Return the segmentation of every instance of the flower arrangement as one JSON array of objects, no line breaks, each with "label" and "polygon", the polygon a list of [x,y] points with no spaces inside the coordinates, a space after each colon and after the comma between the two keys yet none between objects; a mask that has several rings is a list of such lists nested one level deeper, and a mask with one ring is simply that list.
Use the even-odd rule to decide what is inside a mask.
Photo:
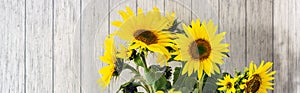
[{"label": "flower arrangement", "polygon": [[[229,57],[228,53],[229,51],[228,47],[230,45],[222,42],[226,33],[227,32],[216,33],[218,28],[210,19],[207,23],[204,19],[201,23],[199,19],[192,21],[189,25],[179,22],[174,13],[166,13],[166,15],[162,15],[159,9],[155,7],[152,10],[145,12],[139,7],[136,14],[128,7],[124,10],[120,10],[119,13],[124,21],[113,21],[111,24],[119,29],[105,38],[105,50],[104,55],[100,57],[100,60],[108,65],[100,69],[99,72],[102,76],[98,81],[101,87],[105,88],[110,84],[110,80],[114,77],[118,77],[123,70],[130,70],[134,76],[128,82],[120,86],[119,91],[126,93],[134,93],[141,92],[138,87],[142,88],[148,93],[205,93],[209,92],[222,93],[267,93],[267,89],[273,89],[273,83],[271,82],[274,78],[275,71],[272,71],[272,62],[266,62],[262,61],[258,68],[252,61],[250,64],[249,68],[245,68],[244,72],[236,71],[234,75],[220,71],[220,65],[224,64],[223,59]],[[115,46],[114,37],[118,37],[126,41],[126,45]],[[146,62],[148,55],[155,55],[156,59],[155,62]],[[181,66],[172,66],[168,64],[172,62],[181,63]],[[179,28],[180,24],[182,24],[182,29]],[[155,63],[155,65],[148,65],[151,63]],[[130,63],[134,63],[134,65],[128,64]]]}]

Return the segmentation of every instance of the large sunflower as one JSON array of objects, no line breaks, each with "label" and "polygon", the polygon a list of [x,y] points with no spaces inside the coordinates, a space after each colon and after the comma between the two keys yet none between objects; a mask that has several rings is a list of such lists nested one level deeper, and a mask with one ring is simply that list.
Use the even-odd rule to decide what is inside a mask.
[{"label": "large sunflower", "polygon": [[161,14],[158,8],[154,7],[153,10],[150,11],[144,14],[142,10],[143,9],[138,8],[138,14],[134,16],[134,12],[128,7],[125,8],[127,12],[120,10],[119,13],[123,19],[123,23],[122,21],[115,21],[111,24],[119,28],[116,32],[115,34],[120,37],[120,38],[128,41],[131,43],[129,47],[129,49],[136,49],[141,48],[139,49],[144,49],[160,53],[166,55],[170,58],[170,55],[168,51],[165,47],[170,46],[174,46],[173,42],[174,35],[172,34],[168,31],[162,31],[168,29],[172,26],[172,25],[174,21],[174,15],[169,15],[167,12],[166,16],[161,15]]},{"label": "large sunflower", "polygon": [[110,38],[106,37],[105,42],[105,49],[106,51],[104,52],[104,56],[102,56],[101,55],[100,60],[103,62],[108,64],[109,65],[102,68],[99,70],[99,74],[102,74],[102,76],[98,81],[99,84],[100,82],[100,86],[104,88],[108,86],[112,77],[112,75],[113,77],[116,71],[115,70],[116,67],[115,62],[117,61],[116,58],[116,48],[114,44],[113,38]]},{"label": "large sunflower", "polygon": [[218,73],[220,73],[219,66],[218,68],[217,64],[222,64],[225,62],[221,59],[228,56],[222,52],[229,52],[229,49],[226,48],[230,45],[228,44],[220,44],[223,39],[226,32],[223,32],[217,35],[215,35],[217,28],[212,21],[209,21],[207,25],[205,21],[205,19],[201,24],[199,19],[195,21],[197,22],[192,21],[190,26],[186,26],[184,23],[183,26],[186,35],[179,34],[178,37],[180,38],[176,40],[181,51],[180,51],[182,56],[179,56],[174,59],[179,60],[186,61],[186,63],[183,69],[182,74],[184,74],[188,72],[188,75],[190,75],[194,72],[198,71],[198,78],[201,78],[203,74],[203,70],[210,77],[212,73],[213,75],[215,70]]},{"label": "large sunflower", "polygon": [[268,93],[267,90],[268,89],[269,89],[273,90],[272,86],[275,85],[270,81],[275,79],[271,76],[277,72],[275,71],[271,71],[271,70],[273,63],[271,62],[267,62],[265,65],[263,60],[261,64],[257,69],[256,63],[255,65],[253,62],[253,60],[250,64],[249,69],[249,77],[245,80],[242,81],[245,83],[245,84],[240,87],[243,89],[244,89],[244,93]]},{"label": "large sunflower", "polygon": [[224,78],[224,80],[219,79],[219,82],[216,83],[218,84],[216,85],[223,86],[217,89],[223,91],[226,90],[226,93],[236,93],[236,89],[235,89],[234,85],[237,79],[238,78],[231,78],[230,75],[226,75]]}]

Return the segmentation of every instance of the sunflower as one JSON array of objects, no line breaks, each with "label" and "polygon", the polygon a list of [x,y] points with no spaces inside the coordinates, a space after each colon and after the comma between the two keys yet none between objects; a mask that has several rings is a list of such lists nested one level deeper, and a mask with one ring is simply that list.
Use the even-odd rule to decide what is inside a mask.
[{"label": "sunflower", "polygon": [[119,28],[115,33],[116,35],[122,39],[130,42],[129,50],[130,49],[138,49],[138,48],[151,51],[160,53],[166,55],[170,58],[169,50],[165,48],[169,46],[171,47],[174,46],[174,41],[175,35],[171,34],[171,32],[167,31],[162,31],[168,29],[172,26],[172,25],[174,21],[174,15],[169,15],[167,12],[166,16],[161,15],[161,14],[158,8],[154,7],[153,10],[150,11],[144,14],[141,8],[138,8],[138,14],[134,16],[134,12],[128,7],[125,8],[127,12],[120,10],[119,13],[123,19],[123,23],[122,21],[116,21],[112,22],[112,25],[117,27]]},{"label": "sunflower", "polygon": [[275,71],[271,71],[271,68],[273,64],[272,62],[266,62],[268,63],[264,64],[264,60],[263,60],[258,68],[257,68],[256,64],[253,63],[253,60],[250,64],[249,69],[249,77],[242,81],[246,84],[243,84],[241,87],[241,89],[244,89],[244,93],[267,93],[267,89],[269,89],[273,90],[272,86],[275,85],[270,81],[275,79],[271,76],[277,72]]},{"label": "sunflower", "polygon": [[134,51],[130,49],[129,49],[123,45],[121,44],[119,45],[121,49],[120,49],[116,55],[118,58],[129,59],[130,59],[130,58],[132,55]]},{"label": "sunflower", "polygon": [[98,71],[100,75],[101,74],[102,74],[102,78],[101,78],[97,81],[101,84],[99,85],[104,88],[108,86],[112,77],[112,75],[113,77],[116,71],[115,69],[116,67],[115,62],[117,61],[116,58],[116,46],[115,48],[113,38],[109,38],[107,36],[104,42],[105,42],[105,49],[106,51],[104,52],[104,56],[102,56],[101,55],[100,60],[103,62],[108,64],[109,65],[102,68]]},{"label": "sunflower", "polygon": [[224,80],[217,79],[220,81],[216,83],[218,84],[216,85],[223,86],[220,88],[217,89],[223,91],[226,90],[226,93],[236,93],[236,89],[235,89],[234,85],[237,79],[238,78],[231,78],[230,75],[226,75],[224,78]]},{"label": "sunflower", "polygon": [[217,35],[215,35],[217,28],[211,20],[206,25],[205,19],[201,24],[199,19],[197,19],[196,22],[192,21],[190,26],[183,25],[184,30],[186,35],[180,34],[178,34],[178,39],[176,40],[178,45],[181,50],[181,56],[178,56],[174,59],[183,61],[186,62],[186,63],[183,69],[182,74],[188,73],[189,76],[194,72],[198,71],[198,78],[201,79],[203,74],[203,71],[209,76],[215,72],[220,73],[220,70],[217,64],[222,64],[225,62],[221,59],[228,56],[223,52],[230,52],[228,51],[230,50],[226,48],[230,45],[228,44],[222,44],[221,42],[224,38],[225,33],[227,32],[223,32]]}]

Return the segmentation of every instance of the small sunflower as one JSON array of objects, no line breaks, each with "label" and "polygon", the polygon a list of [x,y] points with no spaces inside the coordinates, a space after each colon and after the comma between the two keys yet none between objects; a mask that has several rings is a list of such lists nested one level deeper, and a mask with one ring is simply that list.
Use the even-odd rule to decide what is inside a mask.
[{"label": "small sunflower", "polygon": [[118,52],[116,56],[119,58],[128,59],[130,59],[131,55],[132,57],[133,51],[134,50],[129,49],[123,45],[121,44],[120,43],[120,48],[121,48]]},{"label": "small sunflower", "polygon": [[225,32],[215,35],[217,28],[211,20],[206,25],[205,19],[201,24],[199,19],[197,19],[196,22],[192,21],[190,26],[183,25],[184,30],[186,35],[179,34],[178,36],[177,43],[181,51],[181,56],[178,56],[174,59],[179,60],[186,61],[186,63],[183,69],[182,74],[188,73],[189,76],[194,72],[198,71],[198,78],[201,78],[203,74],[203,71],[209,76],[215,72],[220,73],[220,70],[217,64],[222,64],[224,63],[223,58],[228,56],[222,52],[230,52],[228,51],[230,50],[226,48],[230,45],[228,44],[222,44],[221,42],[224,38]]},{"label": "small sunflower", "polygon": [[105,49],[106,51],[104,52],[104,56],[102,56],[101,55],[100,60],[103,62],[108,64],[109,65],[102,68],[99,70],[99,74],[102,74],[102,77],[97,81],[101,84],[99,85],[104,88],[108,86],[112,77],[112,75],[113,77],[116,71],[115,69],[116,67],[115,62],[117,61],[116,56],[116,48],[114,44],[113,38],[108,38],[107,36],[104,42],[105,42]]},{"label": "small sunflower", "polygon": [[154,7],[153,10],[150,11],[144,14],[142,10],[143,9],[138,8],[138,14],[134,16],[134,12],[128,7],[125,8],[127,12],[120,10],[119,13],[123,19],[123,23],[122,21],[115,21],[111,24],[119,28],[116,32],[115,34],[122,39],[126,40],[130,42],[131,42],[129,49],[139,49],[137,48],[149,50],[151,51],[160,53],[166,55],[170,58],[169,50],[165,48],[169,45],[170,47],[174,46],[174,42],[173,40],[176,36],[170,33],[172,32],[166,31],[162,31],[168,29],[169,29],[174,21],[174,15],[170,15],[168,14],[165,16],[161,15],[161,14],[158,8]]},{"label": "small sunflower", "polygon": [[264,64],[264,60],[263,60],[258,68],[257,68],[256,64],[253,63],[253,60],[250,64],[249,69],[249,77],[245,80],[243,80],[244,83],[246,83],[241,86],[241,89],[244,89],[244,93],[268,93],[267,90],[268,89],[273,90],[272,86],[275,85],[270,81],[275,79],[271,76],[277,72],[275,71],[271,71],[271,68],[273,64],[272,62],[266,62],[268,63]]},{"label": "small sunflower", "polygon": [[219,82],[217,82],[217,85],[222,86],[221,88],[218,88],[218,90],[222,91],[226,90],[226,93],[236,93],[236,89],[235,89],[234,85],[237,79],[235,78],[231,78],[230,75],[226,75],[224,78],[224,80],[219,79]]}]

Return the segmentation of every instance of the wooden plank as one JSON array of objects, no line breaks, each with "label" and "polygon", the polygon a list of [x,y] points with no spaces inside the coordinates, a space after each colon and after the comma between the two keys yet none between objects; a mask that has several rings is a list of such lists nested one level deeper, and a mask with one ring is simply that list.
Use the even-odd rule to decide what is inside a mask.
[{"label": "wooden plank", "polygon": [[295,30],[294,28],[292,35],[295,35],[291,37],[295,39],[291,42],[294,44],[294,50],[291,51],[294,51],[294,55],[292,55],[296,62],[294,66],[295,71],[294,69],[293,71],[297,74],[293,74],[293,77],[295,82],[293,82],[295,85],[295,89],[296,89],[294,93],[300,93],[300,67],[299,69],[300,65],[300,47],[299,49],[300,43],[300,31],[299,33],[300,26],[299,28],[300,22],[300,10],[299,12],[300,8],[300,1],[298,0],[294,0],[296,1],[295,4],[295,13],[294,18],[295,16],[294,24],[295,22],[294,26]]},{"label": "wooden plank", "polygon": [[275,90],[273,91],[276,93],[292,93],[290,92],[289,91],[289,79],[287,79],[288,74],[289,70],[289,63],[293,63],[287,60],[289,60],[289,38],[287,38],[289,35],[289,18],[290,16],[289,11],[290,5],[289,7],[289,2],[279,0],[275,0],[274,3],[274,46],[274,70],[278,71],[277,72],[275,75],[275,80],[276,84],[274,87]]},{"label": "wooden plank", "polygon": [[[169,12],[174,12],[178,21],[181,21],[186,24],[190,24],[190,23],[192,19],[192,0],[179,1],[177,0],[165,0],[165,11],[171,13]],[[180,29],[182,26],[183,25],[179,25]],[[198,14],[193,14],[196,15]]]},{"label": "wooden plank", "polygon": [[25,33],[26,35],[25,28],[25,0],[21,0],[17,1],[13,0],[2,0],[0,4],[0,30],[1,28],[0,35],[0,69],[1,67],[0,76],[0,92],[3,93],[23,93],[27,90],[25,88],[26,84],[25,77],[26,79],[25,72],[25,56],[26,58],[25,51]]},{"label": "wooden plank", "polygon": [[293,7],[293,12],[294,12],[292,16],[291,17],[290,21],[292,24],[290,28],[292,28],[292,30],[290,34],[290,36],[292,39],[291,41],[290,39],[290,44],[292,44],[290,48],[291,50],[290,55],[289,53],[292,68],[289,72],[292,76],[290,77],[294,78],[290,80],[293,80],[289,83],[292,84],[290,88],[290,93],[300,93],[300,60],[300,47],[299,49],[300,43],[300,31],[299,33],[300,26],[299,28],[300,22],[300,5],[300,1],[298,0],[294,0],[294,3],[292,2],[294,9]]},{"label": "wooden plank", "polygon": [[210,18],[216,25],[218,22],[218,6],[219,8],[218,2],[219,4],[218,0],[192,0],[192,9],[193,13],[192,18],[194,20],[198,18],[199,19],[202,21],[204,19],[208,21]]},{"label": "wooden plank", "polygon": [[252,60],[257,64],[260,64],[261,60],[270,61],[272,61],[273,49],[272,45],[273,46],[272,42],[273,38],[272,23],[272,0],[266,0],[262,1],[258,0],[247,0],[246,9],[246,23],[247,27],[246,28],[246,38],[247,54],[246,58],[248,62],[247,61],[247,65],[249,65],[251,59]]},{"label": "wooden plank", "polygon": [[300,65],[300,47],[299,49],[300,41],[300,34],[299,30],[300,20],[299,14],[300,14],[299,8],[300,10],[300,1],[298,0],[291,0],[289,1],[288,2],[288,6],[289,8],[287,9],[289,16],[287,20],[288,20],[288,27],[289,31],[288,33],[288,37],[284,37],[289,39],[289,43],[288,48],[289,49],[288,53],[288,57],[289,59],[284,62],[284,61],[281,63],[288,63],[288,69],[289,67],[288,76],[284,78],[289,80],[288,87],[287,89],[289,93],[299,93],[300,91],[299,87],[300,87],[299,71],[300,71],[299,67]]},{"label": "wooden plank", "polygon": [[80,14],[80,0],[54,0],[54,54],[54,92],[57,93],[79,93],[80,91],[80,42],[80,38],[78,35],[80,34],[80,30],[77,28],[81,25],[75,25],[79,22]]},{"label": "wooden plank", "polygon": [[246,60],[246,48],[245,37],[246,33],[245,14],[246,14],[245,9],[245,0],[220,0],[219,17],[219,32],[223,32],[223,31],[227,32],[227,35],[225,37],[225,42],[230,44],[229,48],[230,50],[229,55],[231,56],[228,58],[226,58],[226,62],[221,66],[223,67],[222,70],[231,73],[233,76],[235,70],[239,71],[243,71],[245,66]]},{"label": "wooden plank", "polygon": [[299,30],[298,32],[300,21],[300,17],[297,16],[300,14],[299,10],[297,11],[300,7],[300,2],[296,0],[292,0],[286,1],[284,2],[279,0],[275,0],[274,3],[274,53],[275,69],[277,72],[275,76],[275,83],[276,83],[274,92],[277,93],[298,93],[300,92],[299,87],[300,87],[299,72],[299,62],[300,54],[299,56],[300,51],[299,46],[298,48],[300,42],[299,39]]},{"label": "wooden plank", "polygon": [[29,93],[48,93],[53,91],[52,87],[53,85],[52,71],[53,53],[53,43],[52,45],[53,39],[53,32],[52,34],[53,28],[53,5],[51,0],[27,0],[26,3],[26,82],[27,80],[26,87],[26,92]]},{"label": "wooden plank", "polygon": [[165,5],[164,7],[165,2],[169,2],[168,1],[160,0],[137,0],[137,4],[136,7],[142,8],[144,12],[145,12],[149,11],[153,9],[153,7],[156,7],[160,9],[161,13],[165,13],[164,12]]},{"label": "wooden plank", "polygon": [[[123,21],[123,20],[119,13],[117,12],[120,10],[126,11],[126,7],[130,7],[136,14],[137,8],[136,10],[138,0],[110,0],[110,6],[109,23],[109,33],[114,33],[115,30],[118,30],[118,28],[114,26],[111,25],[111,22],[116,20]],[[126,70],[124,71],[122,71],[121,75],[116,79],[112,79],[110,85],[109,89],[110,93],[114,93],[118,90],[121,85],[129,81],[133,75],[130,71]],[[117,37],[115,37],[115,45],[118,46],[121,44],[125,46],[127,42]],[[106,66],[107,64],[103,65]],[[132,62],[131,66],[133,64]]]},{"label": "wooden plank", "polygon": [[[97,71],[102,67],[103,63],[99,60],[99,56],[103,55],[104,51],[104,47],[101,46],[104,44],[105,37],[108,34],[109,30],[109,18],[108,14],[109,6],[109,0],[82,0],[81,17],[81,38],[80,42],[81,50],[81,79],[82,93],[96,93],[101,91],[100,86],[96,83],[100,76]],[[112,93],[108,90],[105,90],[104,93]]]}]

